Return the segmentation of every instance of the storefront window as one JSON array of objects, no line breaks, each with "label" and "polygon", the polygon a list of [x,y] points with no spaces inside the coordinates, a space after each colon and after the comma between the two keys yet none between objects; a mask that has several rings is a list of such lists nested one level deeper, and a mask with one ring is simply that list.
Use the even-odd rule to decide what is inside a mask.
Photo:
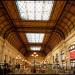
[{"label": "storefront window", "polygon": [[64,70],[65,66],[65,55],[63,49],[61,52],[61,57],[62,67]]},{"label": "storefront window", "polygon": [[70,63],[71,61],[71,67],[72,69],[75,68],[75,60],[71,60]]},{"label": "storefront window", "polygon": [[58,54],[56,54],[56,63],[60,62],[58,60]]},{"label": "storefront window", "polygon": [[64,51],[61,51],[61,60],[64,61],[65,60]]},{"label": "storefront window", "polygon": [[53,64],[54,62],[54,55],[53,57]]},{"label": "storefront window", "polygon": [[9,62],[11,65],[11,57],[9,57]]}]

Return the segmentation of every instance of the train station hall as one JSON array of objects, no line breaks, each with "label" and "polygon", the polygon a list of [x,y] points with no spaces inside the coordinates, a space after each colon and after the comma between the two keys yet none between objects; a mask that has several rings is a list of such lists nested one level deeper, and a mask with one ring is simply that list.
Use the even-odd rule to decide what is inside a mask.
[{"label": "train station hall", "polygon": [[30,75],[37,74],[42,75],[46,74],[53,75],[51,74],[57,75],[55,74],[61,75],[68,74],[68,75],[72,74],[74,75],[75,73],[75,1],[73,0],[1,0],[0,3],[0,75],[21,75],[32,74]]}]

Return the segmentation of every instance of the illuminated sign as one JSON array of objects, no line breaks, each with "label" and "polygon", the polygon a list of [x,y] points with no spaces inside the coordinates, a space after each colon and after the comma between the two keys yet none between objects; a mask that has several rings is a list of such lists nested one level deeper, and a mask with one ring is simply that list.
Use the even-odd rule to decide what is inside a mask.
[{"label": "illuminated sign", "polygon": [[71,50],[73,51],[70,51],[70,59],[75,59],[75,50]]}]

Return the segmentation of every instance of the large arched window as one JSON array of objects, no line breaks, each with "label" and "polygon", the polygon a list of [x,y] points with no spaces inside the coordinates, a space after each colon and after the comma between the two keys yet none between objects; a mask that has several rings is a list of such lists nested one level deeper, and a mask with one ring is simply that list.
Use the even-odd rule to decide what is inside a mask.
[{"label": "large arched window", "polygon": [[74,50],[75,48],[75,44],[74,44],[70,46],[69,45],[69,50]]}]

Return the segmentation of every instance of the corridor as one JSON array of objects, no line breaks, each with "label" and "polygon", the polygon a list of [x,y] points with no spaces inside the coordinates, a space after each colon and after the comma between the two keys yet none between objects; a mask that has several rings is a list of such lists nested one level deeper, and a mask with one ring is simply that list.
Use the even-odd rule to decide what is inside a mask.
[{"label": "corridor", "polygon": [[34,0],[4,0],[6,1],[2,0],[0,2],[0,75],[17,75],[33,74],[43,74],[41,75],[48,74],[50,75],[55,74],[53,75],[57,74],[62,75],[66,74],[70,75],[71,74],[75,74],[75,1],[73,0]]}]

